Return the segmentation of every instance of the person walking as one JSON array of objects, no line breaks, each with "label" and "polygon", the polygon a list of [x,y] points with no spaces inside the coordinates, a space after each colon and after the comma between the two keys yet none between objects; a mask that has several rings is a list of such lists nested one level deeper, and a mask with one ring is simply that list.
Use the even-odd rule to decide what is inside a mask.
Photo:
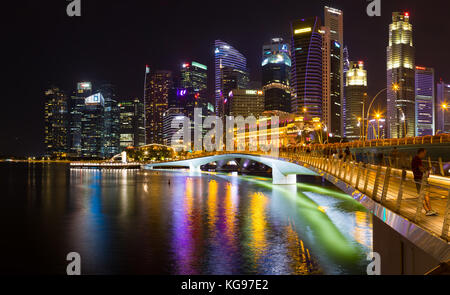
[{"label": "person walking", "polygon": [[[424,148],[420,148],[417,153],[417,154],[413,159],[411,165],[418,194],[420,195],[421,189],[425,190],[428,186],[427,178],[429,177],[430,169],[432,168],[426,168],[423,164],[422,159],[424,159],[426,155],[426,151]],[[434,216],[439,214],[432,209],[430,202],[429,195],[429,189],[425,195],[423,203],[424,208],[426,211],[426,216]],[[422,189],[422,182],[424,183],[424,187]]]}]

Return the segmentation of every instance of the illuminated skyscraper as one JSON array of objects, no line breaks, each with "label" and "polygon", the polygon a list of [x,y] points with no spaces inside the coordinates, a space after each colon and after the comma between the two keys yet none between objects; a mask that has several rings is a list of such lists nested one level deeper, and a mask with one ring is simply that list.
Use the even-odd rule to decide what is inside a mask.
[{"label": "illuminated skyscraper", "polygon": [[85,99],[92,94],[92,82],[77,82],[77,88],[75,92],[71,97],[70,102],[70,135],[69,139],[70,145],[70,152],[72,156],[81,156],[82,144],[82,121],[85,105]]},{"label": "illuminated skyscraper", "polygon": [[246,58],[238,51],[230,45],[220,40],[216,40],[215,43],[215,91],[216,115],[222,117],[228,113],[230,105],[229,100],[229,94],[232,89],[245,89],[248,87],[249,77]]},{"label": "illuminated skyscraper", "polygon": [[46,154],[50,156],[57,156],[69,152],[69,110],[67,97],[58,87],[52,87],[45,92],[45,140]]},{"label": "illuminated skyscraper", "polygon": [[[401,138],[406,136],[411,137],[415,136],[416,119],[415,110],[415,50],[413,46],[413,39],[412,26],[409,13],[394,12],[392,17],[393,21],[389,28],[389,45],[387,48],[387,122],[388,126],[386,135],[390,138]],[[392,89],[394,84],[396,89]]]},{"label": "illuminated skyscraper", "polygon": [[326,51],[329,56],[328,61],[328,72],[329,81],[323,81],[328,83],[328,96],[323,95],[324,105],[327,104],[327,112],[324,112],[324,116],[323,120],[332,134],[336,137],[340,137],[343,136],[343,125],[344,121],[342,116],[343,112],[344,96],[344,60],[343,47],[344,41],[343,18],[343,11],[333,8],[325,6],[324,11],[325,24],[324,31],[329,31],[329,34],[325,34],[328,42],[324,42],[323,47],[327,46]]},{"label": "illuminated skyscraper", "polygon": [[181,72],[181,79],[180,84],[181,88],[191,88],[195,91],[200,92],[206,92],[207,86],[207,70],[208,70],[207,66],[194,61],[190,63],[183,63],[180,70]]},{"label": "illuminated skyscraper", "polygon": [[322,36],[319,31],[321,27],[321,23],[318,17],[298,20],[292,22],[291,27],[292,38],[291,51],[292,59],[291,82],[293,92],[291,108],[293,113],[304,114],[307,119],[316,118],[322,119]]},{"label": "illuminated skyscraper", "polygon": [[102,84],[98,90],[102,95],[104,99],[104,107],[103,111],[104,121],[104,128],[102,132],[103,141],[102,146],[102,156],[110,158],[111,157],[118,154],[120,152],[119,148],[120,144],[120,116],[116,94],[116,86],[109,84]]},{"label": "illuminated skyscraper", "polygon": [[437,86],[436,114],[436,132],[439,130],[440,133],[450,133],[450,84],[440,81]]},{"label": "illuminated skyscraper", "polygon": [[367,94],[367,72],[364,68],[364,64],[361,60],[360,62],[350,62],[350,68],[346,74],[346,81],[345,92],[347,113],[345,125],[345,131],[346,137],[350,140],[358,140],[363,133],[364,128],[362,128],[364,120],[363,109],[364,100]]},{"label": "illuminated skyscraper", "polygon": [[168,107],[168,98],[170,89],[173,87],[173,81],[172,72],[168,71],[157,71],[151,74],[149,70],[146,75],[145,92],[146,123],[146,143],[149,144],[155,143],[162,144],[163,140],[163,115]]},{"label": "illuminated skyscraper", "polygon": [[264,92],[261,90],[252,90],[248,89],[246,90],[238,89],[234,89],[230,95],[232,97],[231,102],[230,115],[236,117],[241,116],[245,118],[249,116],[253,116],[257,118],[264,112]]},{"label": "illuminated skyscraper", "polygon": [[345,86],[347,85],[346,80],[347,73],[350,68],[349,54],[347,45],[345,46],[343,50],[343,80],[344,88],[343,86],[344,91],[342,103],[342,117],[343,125],[342,123],[343,131],[343,136],[346,137],[346,125],[345,127],[347,114],[346,105],[346,101]]},{"label": "illuminated skyscraper", "polygon": [[130,146],[137,147],[145,145],[145,135],[144,120],[145,120],[143,104],[140,99],[136,98],[137,99],[126,101],[121,101],[118,105],[120,112],[120,149],[122,150]]},{"label": "illuminated skyscraper", "polygon": [[283,42],[283,38],[273,38],[270,44],[263,45],[262,66],[262,84],[265,94],[265,110],[269,111],[273,111],[277,110],[287,112],[291,112],[291,101],[290,80],[291,62],[289,45]]},{"label": "illuminated skyscraper", "polygon": [[429,68],[416,66],[415,82],[416,84],[415,90],[416,116],[416,136],[434,135],[435,131],[435,95],[434,68]]},{"label": "illuminated skyscraper", "polygon": [[104,141],[105,119],[104,114],[105,100],[101,92],[98,92],[84,99],[85,104],[82,112],[81,143],[81,156],[85,158],[99,158],[104,157]]}]

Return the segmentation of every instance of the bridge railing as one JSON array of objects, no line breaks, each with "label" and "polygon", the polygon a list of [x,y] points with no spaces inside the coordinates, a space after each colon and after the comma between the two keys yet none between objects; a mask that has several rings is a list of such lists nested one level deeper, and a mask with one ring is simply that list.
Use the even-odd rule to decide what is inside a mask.
[{"label": "bridge railing", "polygon": [[[310,153],[289,153],[283,152],[279,155],[284,158],[311,166],[317,169],[345,182],[385,207],[397,213],[418,225],[448,241],[449,237],[450,209],[450,187],[444,184],[440,185],[432,183],[424,179],[420,184],[414,181],[411,171],[404,169],[397,169],[392,167],[379,165],[369,164],[352,160],[337,159],[332,157],[326,157],[314,155]],[[436,216],[426,216],[424,208],[424,199],[425,201],[428,195],[432,208],[440,215]]]}]

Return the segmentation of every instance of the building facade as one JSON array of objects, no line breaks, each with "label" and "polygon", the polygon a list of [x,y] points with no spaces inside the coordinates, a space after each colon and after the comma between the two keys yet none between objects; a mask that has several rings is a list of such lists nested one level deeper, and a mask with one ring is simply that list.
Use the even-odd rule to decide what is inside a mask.
[{"label": "building facade", "polygon": [[256,90],[245,89],[247,90],[239,89],[233,89],[230,94],[231,106],[230,111],[230,115],[236,117],[240,116],[244,117],[253,116],[257,118],[264,112],[265,108],[265,100],[264,91],[260,89]]},{"label": "building facade", "polygon": [[441,81],[437,84],[437,88],[436,113],[436,132],[443,133],[450,133],[450,84]]},{"label": "building facade", "polygon": [[347,114],[345,124],[345,131],[346,137],[350,140],[356,140],[365,137],[365,114],[364,105],[368,90],[367,81],[367,72],[364,68],[364,64],[361,60],[360,62],[350,62],[350,67],[346,74],[346,82],[345,91]]},{"label": "building facade", "polygon": [[90,96],[85,99],[85,105],[83,109],[81,133],[81,156],[84,158],[100,158],[104,156],[103,152],[104,150],[104,132],[105,120],[104,113],[105,101],[101,91]]},{"label": "building facade", "polygon": [[69,108],[67,96],[57,87],[52,87],[45,92],[45,109],[44,113],[45,133],[44,137],[45,141],[46,155],[51,156],[60,156],[70,151],[69,136]]},{"label": "building facade", "polygon": [[389,27],[389,45],[387,48],[387,122],[388,126],[386,135],[390,138],[402,138],[406,136],[411,137],[415,136],[416,121],[415,102],[415,50],[413,44],[413,28],[410,22],[410,17],[409,13],[394,12],[392,16],[392,23]]},{"label": "building facade", "polygon": [[104,84],[99,87],[98,91],[103,95],[104,101],[104,107],[103,111],[104,121],[104,128],[102,133],[103,139],[102,156],[108,158],[112,157],[120,152],[120,114],[116,94],[116,86],[109,84]]},{"label": "building facade", "polygon": [[291,102],[290,79],[291,65],[290,49],[288,44],[284,42],[282,38],[272,38],[270,44],[265,44],[263,47],[262,62],[262,85],[265,95],[265,111],[276,111],[291,112]]},{"label": "building facade", "polygon": [[163,114],[168,108],[168,100],[169,92],[173,87],[173,77],[171,71],[157,71],[151,74],[149,70],[146,74],[145,89],[144,99],[145,97],[145,112],[146,120],[145,124],[146,132],[146,143],[151,144],[153,143],[162,144],[163,132]]},{"label": "building facade", "polygon": [[119,131],[120,135],[120,152],[128,147],[139,147],[145,145],[145,132],[144,123],[145,119],[144,112],[144,108],[143,103],[137,98],[133,100],[123,101],[118,104],[120,115],[120,127]]},{"label": "building facade", "polygon": [[244,55],[230,45],[220,40],[216,40],[214,45],[215,61],[215,110],[217,116],[222,117],[229,113],[230,105],[228,102],[229,94],[232,89],[245,89],[248,87],[249,77],[247,66],[247,61]]},{"label": "building facade", "polygon": [[331,114],[328,118],[324,116],[324,122],[327,121],[330,132],[332,132],[335,137],[343,137],[344,121],[343,115],[344,95],[344,34],[343,11],[332,7],[325,6],[324,11],[324,26],[329,29],[329,40],[327,46],[329,46],[330,61],[329,68],[330,77],[329,90],[329,111],[326,115]]},{"label": "building facade", "polygon": [[416,116],[415,115],[416,129],[416,136],[435,135],[435,82],[434,69],[425,67],[416,66],[415,83],[416,83],[415,92]]},{"label": "building facade", "polygon": [[70,147],[70,156],[78,157],[82,155],[82,119],[84,114],[85,102],[86,98],[92,95],[92,82],[79,82],[75,91],[71,97],[70,102],[70,133],[69,137]]},{"label": "building facade", "polygon": [[291,75],[292,95],[291,107],[292,111],[298,114],[302,114],[309,119],[317,118],[322,119],[323,115],[322,110],[322,37],[319,31],[321,27],[321,20],[317,17],[297,20],[291,23],[291,29],[292,41],[291,45],[292,65]]}]

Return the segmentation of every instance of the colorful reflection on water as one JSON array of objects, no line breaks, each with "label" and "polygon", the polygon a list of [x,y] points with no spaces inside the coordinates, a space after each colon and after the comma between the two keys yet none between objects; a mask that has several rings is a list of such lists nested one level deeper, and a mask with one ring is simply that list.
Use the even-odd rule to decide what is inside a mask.
[{"label": "colorful reflection on water", "polygon": [[[318,178],[301,178],[297,185],[273,186],[269,178],[248,176],[240,177],[222,174],[191,174],[179,171],[99,170],[68,169],[65,165],[16,165],[13,167],[0,166],[0,172],[8,193],[2,196],[1,222],[16,222],[14,232],[1,230],[7,241],[0,248],[13,254],[0,268],[1,272],[16,273],[65,273],[66,264],[65,255],[73,251],[81,253],[84,274],[335,274],[364,274],[367,266],[366,255],[372,249],[372,216],[358,203]],[[19,252],[25,243],[28,250],[25,254]]]}]

